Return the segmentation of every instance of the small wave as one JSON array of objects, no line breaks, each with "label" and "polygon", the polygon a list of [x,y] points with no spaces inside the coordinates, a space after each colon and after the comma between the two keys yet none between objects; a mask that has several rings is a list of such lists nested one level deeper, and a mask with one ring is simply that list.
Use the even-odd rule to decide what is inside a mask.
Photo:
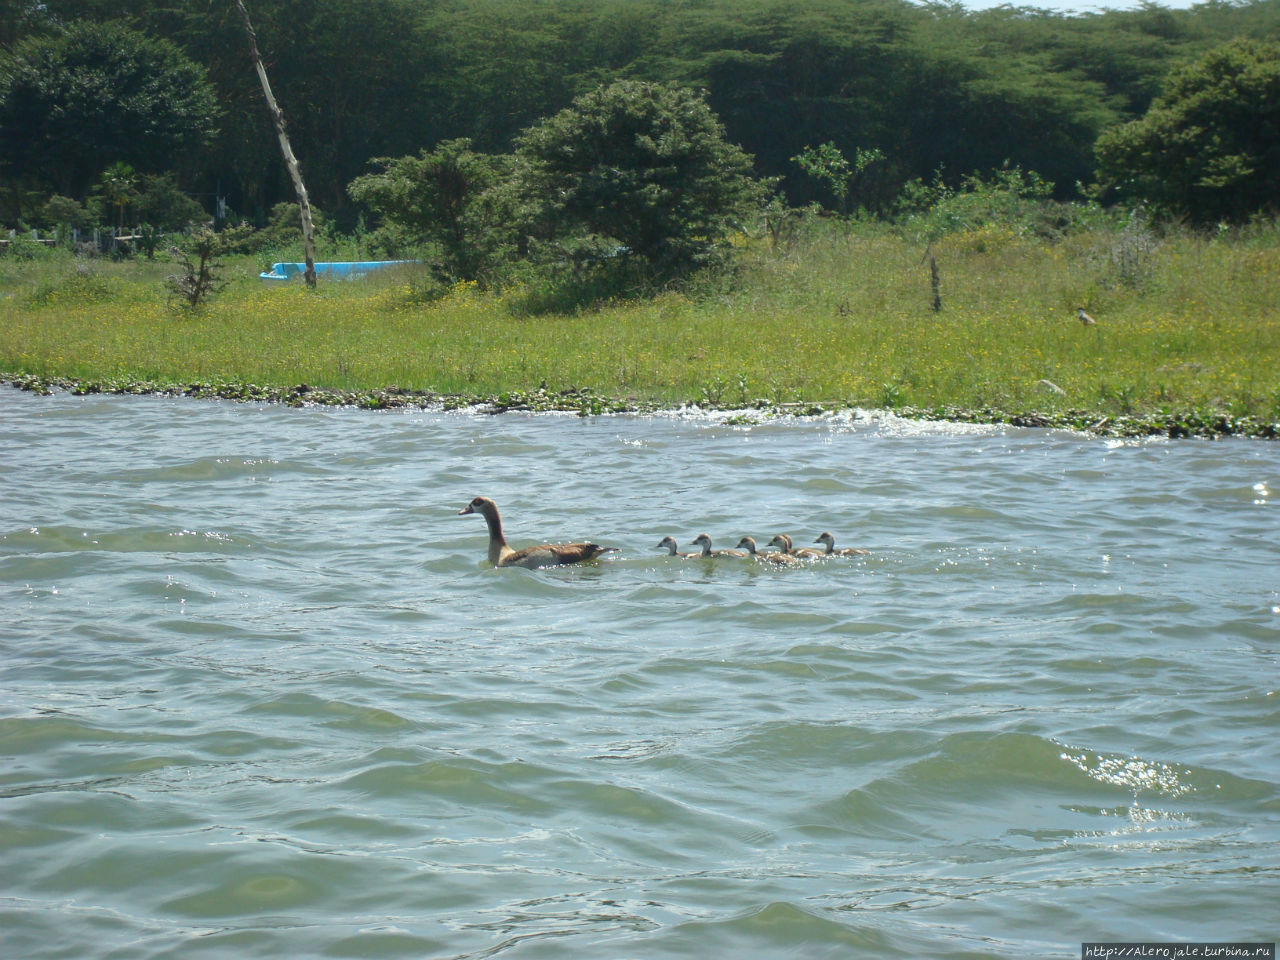
[{"label": "small wave", "polygon": [[330,466],[314,461],[286,460],[262,457],[208,456],[184,462],[145,468],[126,469],[119,478],[126,482],[142,484],[159,483],[188,483],[241,479],[269,479],[291,475],[322,476],[330,474],[333,470]]},{"label": "small wave", "polygon": [[125,553],[140,552],[238,552],[248,546],[247,539],[222,530],[160,529],[143,527],[114,530],[88,530],[78,527],[53,525],[22,528],[0,535],[0,544],[16,553],[53,553],[75,551],[95,551]]},{"label": "small wave", "polygon": [[[819,914],[787,902],[774,901],[728,917],[679,923],[644,941],[647,950],[656,950],[658,954],[674,956],[698,956],[706,953],[708,944],[715,944],[715,954],[726,957],[791,956],[801,955],[814,960],[833,960],[852,956],[903,957],[901,936],[888,937],[874,924],[837,921],[834,914]],[[804,945],[801,954],[796,953],[798,943]]]}]

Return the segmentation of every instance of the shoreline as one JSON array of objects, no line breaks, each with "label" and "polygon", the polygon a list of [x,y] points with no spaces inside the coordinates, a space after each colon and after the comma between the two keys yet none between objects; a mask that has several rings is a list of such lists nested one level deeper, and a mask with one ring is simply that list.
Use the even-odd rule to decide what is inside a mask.
[{"label": "shoreline", "polygon": [[[589,388],[505,392],[495,395],[440,394],[392,387],[362,391],[333,390],[302,384],[291,386],[263,385],[221,380],[174,382],[76,379],[0,372],[0,383],[37,395],[51,395],[57,390],[80,396],[98,394],[180,397],[274,403],[293,407],[334,406],[374,410],[405,409],[471,410],[494,415],[509,412],[574,413],[582,417],[606,414],[656,413],[690,407],[706,411],[733,412],[726,422],[732,425],[752,425],[787,417],[820,416],[852,408],[842,404],[809,402],[777,403],[761,400],[748,407],[697,403],[673,407],[631,398],[614,398],[598,395]],[[882,412],[905,419],[1069,430],[1104,437],[1129,438],[1153,437],[1214,439],[1236,437],[1270,440],[1280,439],[1280,423],[1218,413],[1181,413],[1107,416],[1087,411],[1012,413],[991,408],[970,409],[938,405],[934,408],[894,407]]]}]

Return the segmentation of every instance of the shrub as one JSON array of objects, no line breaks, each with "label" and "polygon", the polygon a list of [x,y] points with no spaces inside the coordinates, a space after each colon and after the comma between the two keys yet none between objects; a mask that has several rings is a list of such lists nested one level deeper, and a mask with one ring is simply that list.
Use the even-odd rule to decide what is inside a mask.
[{"label": "shrub", "polygon": [[1101,182],[1121,198],[1143,200],[1166,212],[1202,223],[1218,221],[1243,222],[1258,211],[1275,211],[1280,190],[1280,42],[1238,40],[1213,50],[1198,61],[1171,74],[1163,93],[1142,118],[1105,131],[1095,144]]},{"label": "shrub", "polygon": [[387,233],[378,239],[406,246],[431,244],[436,252],[433,262],[442,277],[450,279],[475,279],[493,263],[504,246],[515,241],[512,218],[503,200],[509,193],[494,189],[510,178],[514,165],[511,157],[485,155],[473,151],[471,141],[464,138],[444,142],[415,156],[376,159],[382,170],[357,178],[347,187],[350,195],[380,218]]},{"label": "shrub", "polygon": [[638,259],[659,273],[679,274],[705,262],[739,224],[751,216],[766,192],[766,186],[750,178],[751,157],[725,139],[723,126],[701,95],[680,87],[636,81],[620,81],[578,97],[571,106],[525,131],[517,141],[517,155],[529,164],[523,171],[524,193],[536,206],[535,219],[554,238],[595,238],[606,247]]},{"label": "shrub", "polygon": [[155,176],[145,175],[141,177],[132,208],[134,222],[150,225],[160,231],[181,231],[211,219],[209,215],[200,204],[179,189],[172,173]]},{"label": "shrub", "polygon": [[92,225],[91,213],[79,202],[71,198],[55,194],[46,201],[41,210],[41,219],[47,226],[64,229],[84,229]]},{"label": "shrub", "polygon": [[[256,231],[248,230],[237,234],[236,247],[225,252],[231,253],[259,253],[268,250],[295,245],[301,241],[302,231],[298,202],[281,202],[272,206],[267,224]],[[317,207],[311,205],[312,226],[317,234],[329,227],[329,220]]]},{"label": "shrub", "polygon": [[197,229],[174,251],[183,272],[169,276],[166,281],[171,292],[178,297],[190,308],[195,308],[226,286],[221,274],[223,257],[232,252],[251,235],[251,229],[244,225],[218,232],[205,228]]}]

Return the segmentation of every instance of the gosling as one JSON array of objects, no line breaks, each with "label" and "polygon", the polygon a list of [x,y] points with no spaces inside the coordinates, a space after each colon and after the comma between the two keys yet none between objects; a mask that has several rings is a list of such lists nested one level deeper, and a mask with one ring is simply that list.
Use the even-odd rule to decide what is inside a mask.
[{"label": "gosling", "polygon": [[834,538],[830,532],[823,532],[812,542],[824,544],[826,548],[822,556],[834,556],[847,557],[868,555],[869,551],[859,548],[844,548],[836,549],[834,542]]}]

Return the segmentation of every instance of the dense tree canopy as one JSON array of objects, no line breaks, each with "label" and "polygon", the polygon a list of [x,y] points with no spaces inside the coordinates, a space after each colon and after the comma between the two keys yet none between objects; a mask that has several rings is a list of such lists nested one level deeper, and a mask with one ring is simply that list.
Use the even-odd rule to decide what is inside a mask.
[{"label": "dense tree canopy", "polygon": [[504,205],[491,193],[513,169],[511,157],[486,155],[475,152],[469,139],[462,138],[442,143],[435,149],[400,158],[379,158],[371,161],[382,169],[355,179],[349,186],[350,195],[386,223],[402,229],[409,241],[428,241],[439,246],[441,272],[451,278],[475,279],[492,253],[513,233],[514,224],[504,224],[501,214]]},{"label": "dense tree canopy", "polygon": [[695,263],[720,242],[731,225],[763,194],[758,183],[751,178],[751,157],[725,140],[723,128],[704,100],[685,88],[637,81],[619,81],[577,97],[571,106],[529,129],[517,139],[517,154],[529,162],[524,174],[529,194],[541,200],[541,220],[558,230],[593,235],[656,267],[679,269]]},{"label": "dense tree canopy", "polygon": [[1274,213],[1280,203],[1280,42],[1235,41],[1216,50],[1170,76],[1165,91],[1142,118],[1105,132],[1097,144],[1100,173],[1125,199],[1140,199],[1198,221],[1241,220],[1262,208]]},{"label": "dense tree canopy", "polygon": [[[971,12],[955,3],[902,0],[406,0],[250,0],[259,42],[315,202],[350,229],[358,212],[345,187],[376,157],[404,157],[467,137],[478,154],[509,154],[517,135],[605,81],[641,80],[705,90],[707,103],[725,125],[725,138],[754,156],[757,177],[779,177],[790,201],[830,200],[829,190],[790,161],[807,146],[831,142],[849,158],[860,148],[885,155],[859,186],[859,203],[884,210],[905,181],[941,174],[949,182],[1008,163],[1040,173],[1064,197],[1095,175],[1094,141],[1104,130],[1144,115],[1169,71],[1236,37],[1280,37],[1280,0],[1210,0],[1183,11],[1149,3],[1136,10],[1066,15],[1013,5]],[[97,22],[169,41],[203,69],[222,109],[218,134],[190,165],[167,158],[182,187],[212,210],[214,196],[226,196],[234,215],[265,223],[273,204],[293,196],[248,59],[232,4],[223,0],[0,0],[0,41],[7,59]],[[100,138],[87,134],[61,139],[64,166],[44,187],[82,201],[102,169],[118,159],[151,173],[160,155],[99,155]],[[12,142],[43,136],[45,114],[31,107],[4,127],[3,195],[9,196],[18,178],[47,169]]]},{"label": "dense tree canopy", "polygon": [[0,164],[7,176],[21,183],[41,183],[64,195],[82,197],[104,168],[113,163],[125,163],[144,171],[163,172],[213,136],[216,112],[214,95],[203,70],[167,41],[151,38],[117,23],[75,22],[58,34],[21,41],[0,60]]}]

